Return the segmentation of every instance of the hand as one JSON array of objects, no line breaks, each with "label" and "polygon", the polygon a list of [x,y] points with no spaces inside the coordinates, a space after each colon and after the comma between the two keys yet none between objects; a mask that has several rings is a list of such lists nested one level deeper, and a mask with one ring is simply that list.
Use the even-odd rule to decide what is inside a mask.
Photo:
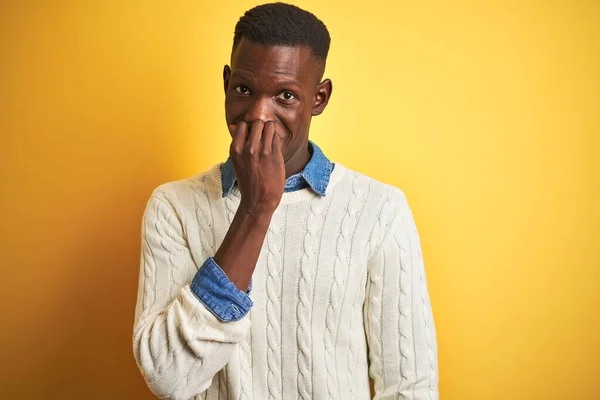
[{"label": "hand", "polygon": [[281,201],[285,185],[285,163],[283,157],[283,139],[275,130],[275,122],[256,120],[250,124],[243,122],[229,126],[233,139],[230,149],[230,156],[232,160],[241,196],[240,208],[249,214],[256,213],[273,213]]}]

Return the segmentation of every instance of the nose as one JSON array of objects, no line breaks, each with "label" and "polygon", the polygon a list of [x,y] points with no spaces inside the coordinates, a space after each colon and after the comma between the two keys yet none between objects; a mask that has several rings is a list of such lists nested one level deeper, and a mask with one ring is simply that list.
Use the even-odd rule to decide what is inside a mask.
[{"label": "nose", "polygon": [[244,118],[246,122],[251,122],[257,120],[268,121],[273,119],[271,107],[271,103],[270,98],[260,97],[256,97],[255,100],[251,103],[246,111]]}]

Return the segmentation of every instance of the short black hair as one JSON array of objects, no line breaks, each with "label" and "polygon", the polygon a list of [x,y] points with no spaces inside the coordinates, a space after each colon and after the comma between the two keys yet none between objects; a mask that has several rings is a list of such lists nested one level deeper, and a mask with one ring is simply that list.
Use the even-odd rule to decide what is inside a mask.
[{"label": "short black hair", "polygon": [[325,63],[330,45],[330,35],[324,23],[311,13],[291,4],[278,2],[257,6],[247,11],[239,20],[236,25],[233,43],[233,49],[244,38],[250,41],[266,45],[295,47],[296,46],[306,46],[315,58]]}]

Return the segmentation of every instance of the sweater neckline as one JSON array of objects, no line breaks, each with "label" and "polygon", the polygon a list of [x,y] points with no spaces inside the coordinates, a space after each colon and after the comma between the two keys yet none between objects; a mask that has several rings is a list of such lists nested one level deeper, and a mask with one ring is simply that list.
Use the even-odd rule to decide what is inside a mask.
[{"label": "sweater neckline", "polygon": [[[316,197],[320,197],[320,195],[316,193],[309,187],[296,191],[283,193],[280,204],[286,204],[309,200]],[[325,193],[325,198],[331,195],[335,185],[340,181],[347,169],[341,164],[336,162],[330,177],[330,180]],[[218,163],[210,169],[209,174],[219,188],[222,186],[221,167],[224,163]],[[242,197],[237,185],[232,190],[229,195],[238,198]]]}]

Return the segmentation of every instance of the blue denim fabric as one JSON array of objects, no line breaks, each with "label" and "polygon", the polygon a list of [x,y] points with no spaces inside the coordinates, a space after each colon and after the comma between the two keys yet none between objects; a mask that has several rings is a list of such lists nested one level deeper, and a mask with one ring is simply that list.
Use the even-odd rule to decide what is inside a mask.
[{"label": "blue denim fabric", "polygon": [[[291,192],[310,187],[313,191],[321,196],[325,196],[326,191],[334,165],[323,153],[319,147],[311,141],[309,141],[309,150],[312,155],[310,160],[303,171],[287,178],[284,192]],[[221,166],[222,186],[222,197],[228,196],[236,185],[236,180],[232,161],[229,157],[226,162]]]},{"label": "blue denim fabric", "polygon": [[211,312],[222,321],[227,322],[237,321],[243,318],[249,311],[253,304],[248,294],[243,291],[238,289],[228,278],[224,272],[217,264],[212,257],[208,258],[197,272],[190,286],[193,293],[205,306]]},{"label": "blue denim fabric", "polygon": [[[252,282],[247,293],[240,290],[231,282],[212,257],[207,259],[197,272],[190,286],[192,291],[205,307],[219,319],[224,322],[238,321],[248,313],[253,304],[249,296],[252,286]],[[321,196],[325,196],[326,191],[334,165],[323,153],[317,145],[309,140],[309,149],[312,158],[301,172],[287,178],[284,192],[291,192],[310,187],[313,191]],[[232,162],[229,158],[221,167],[222,197],[228,196],[236,185],[236,180]]]}]

